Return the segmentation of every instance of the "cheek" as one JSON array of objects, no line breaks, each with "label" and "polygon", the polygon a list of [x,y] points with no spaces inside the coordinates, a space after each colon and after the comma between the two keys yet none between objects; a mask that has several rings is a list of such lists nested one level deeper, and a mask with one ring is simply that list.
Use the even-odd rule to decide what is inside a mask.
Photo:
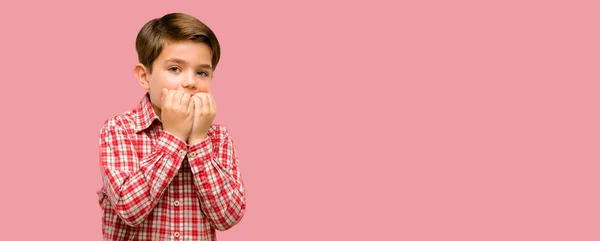
[{"label": "cheek", "polygon": [[177,80],[173,78],[169,79],[170,78],[166,78],[161,82],[162,88],[166,88],[172,90],[178,89],[179,85]]},{"label": "cheek", "polygon": [[201,83],[200,90],[202,92],[207,92],[207,93],[211,91],[211,83],[210,81],[206,81],[208,82]]},{"label": "cheek", "polygon": [[173,89],[177,89],[177,86],[175,82],[166,78],[163,76],[152,76],[155,77],[151,79],[150,84],[149,93],[150,91],[150,97],[152,104],[160,108],[162,107],[161,103],[162,99],[162,89],[165,88],[172,90]]},{"label": "cheek", "polygon": [[150,82],[150,96],[152,104],[162,109],[161,100],[162,102],[162,88],[166,88],[170,90],[174,90],[179,89],[180,85],[178,80],[172,76],[162,75],[162,73],[156,73],[153,77]]},{"label": "cheek", "polygon": [[167,78],[167,76],[153,76],[156,78],[153,78],[150,82],[150,91],[153,92],[161,92],[163,88],[166,88],[170,90],[178,89],[178,83],[176,79],[172,78]]}]

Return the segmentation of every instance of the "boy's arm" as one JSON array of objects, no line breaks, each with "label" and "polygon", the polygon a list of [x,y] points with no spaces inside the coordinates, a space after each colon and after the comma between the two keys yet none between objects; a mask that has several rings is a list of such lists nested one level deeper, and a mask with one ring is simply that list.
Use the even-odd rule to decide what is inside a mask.
[{"label": "boy's arm", "polygon": [[156,204],[172,179],[176,175],[185,156],[186,142],[165,131],[160,132],[152,153],[138,160],[136,148],[127,132],[114,119],[102,127],[100,142],[100,154],[104,191],[117,214],[127,225],[136,226],[143,222]]},{"label": "boy's arm", "polygon": [[[194,177],[194,182],[200,196],[201,205],[203,210],[213,227],[221,231],[229,229],[238,223],[242,218],[244,214],[246,206],[246,202],[244,186],[239,169],[239,163],[232,140],[229,135],[225,127],[216,126],[215,135],[218,142],[213,143],[210,136],[199,143],[190,147],[189,163]],[[213,145],[218,143],[218,147]]]}]

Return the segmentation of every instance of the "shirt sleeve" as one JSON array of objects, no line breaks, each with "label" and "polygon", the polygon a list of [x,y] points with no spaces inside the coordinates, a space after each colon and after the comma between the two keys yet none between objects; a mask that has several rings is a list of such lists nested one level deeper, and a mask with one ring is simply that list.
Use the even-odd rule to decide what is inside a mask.
[{"label": "shirt sleeve", "polygon": [[239,167],[239,163],[232,140],[225,127],[217,126],[213,137],[209,137],[197,144],[190,147],[189,163],[194,177],[194,182],[200,197],[201,206],[212,226],[221,231],[229,229],[238,223],[243,217],[246,207],[246,202],[244,186],[241,176]]},{"label": "shirt sleeve", "polygon": [[126,131],[115,119],[106,123],[100,131],[100,161],[103,184],[103,189],[113,208],[121,219],[130,226],[136,226],[143,222],[155,206],[170,182],[177,173],[185,156],[186,143],[177,137],[165,131],[161,131],[151,153],[139,160],[136,148],[132,139],[133,131]]}]

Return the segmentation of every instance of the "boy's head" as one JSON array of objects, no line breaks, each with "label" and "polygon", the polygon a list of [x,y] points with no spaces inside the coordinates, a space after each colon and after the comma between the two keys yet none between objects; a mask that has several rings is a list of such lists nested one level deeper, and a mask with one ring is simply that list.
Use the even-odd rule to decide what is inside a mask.
[{"label": "boy's head", "polygon": [[147,22],[138,33],[136,41],[136,49],[139,61],[134,70],[137,80],[144,89],[148,91],[155,110],[160,111],[161,90],[165,88],[173,90],[178,89],[191,94],[199,92],[210,92],[210,82],[220,58],[220,45],[215,35],[211,29],[195,17],[181,13],[171,13]]}]

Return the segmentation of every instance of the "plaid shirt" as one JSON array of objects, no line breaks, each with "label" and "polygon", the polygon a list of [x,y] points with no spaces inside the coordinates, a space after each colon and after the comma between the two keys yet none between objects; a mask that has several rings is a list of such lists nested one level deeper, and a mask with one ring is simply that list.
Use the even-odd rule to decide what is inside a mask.
[{"label": "plaid shirt", "polygon": [[100,162],[103,185],[98,192],[100,206],[103,212],[102,219],[104,240],[216,240],[215,230],[227,230],[239,222],[244,215],[246,202],[243,182],[238,167],[238,160],[232,140],[225,127],[215,124],[210,128],[206,139],[190,147],[186,142],[171,134],[162,130],[162,126],[151,105],[147,92],[143,99],[135,109],[109,118],[102,127],[100,133]]}]

